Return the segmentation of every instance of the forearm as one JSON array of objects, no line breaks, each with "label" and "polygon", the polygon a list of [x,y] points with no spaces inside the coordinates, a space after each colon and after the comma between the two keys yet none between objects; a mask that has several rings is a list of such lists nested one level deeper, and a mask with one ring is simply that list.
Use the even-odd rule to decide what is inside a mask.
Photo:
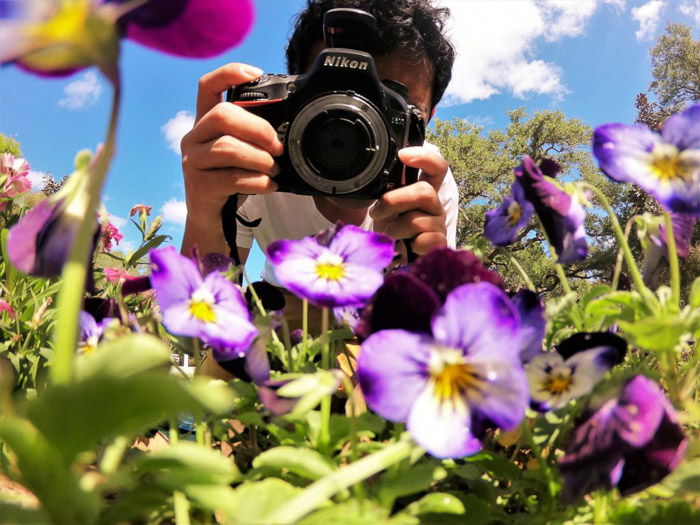
[{"label": "forearm", "polygon": [[203,223],[197,223],[188,217],[185,228],[181,249],[181,254],[189,256],[192,254],[192,249],[196,246],[201,256],[210,253],[220,253],[228,255],[229,249],[224,234],[223,229],[220,224],[215,225]]}]

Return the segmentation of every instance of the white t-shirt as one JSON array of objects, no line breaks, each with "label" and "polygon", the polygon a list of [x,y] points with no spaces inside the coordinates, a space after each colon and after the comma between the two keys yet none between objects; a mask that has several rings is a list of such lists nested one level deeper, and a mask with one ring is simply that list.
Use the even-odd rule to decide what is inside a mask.
[{"label": "white t-shirt", "polygon": [[[261,222],[257,227],[251,228],[238,223],[236,242],[239,247],[250,249],[254,238],[263,252],[273,241],[281,239],[300,239],[331,227],[332,223],[326,219],[316,207],[312,196],[278,192],[265,195],[248,195],[237,213],[248,222],[260,218]],[[458,211],[458,189],[451,171],[449,169],[438,192],[438,197],[446,212],[447,241],[449,246],[454,248],[456,244],[456,234]],[[265,266],[262,278],[273,284],[277,284],[272,267],[266,258]],[[368,213],[360,227],[370,232],[373,228],[373,220]],[[434,145],[425,142],[425,146],[438,150]]]}]

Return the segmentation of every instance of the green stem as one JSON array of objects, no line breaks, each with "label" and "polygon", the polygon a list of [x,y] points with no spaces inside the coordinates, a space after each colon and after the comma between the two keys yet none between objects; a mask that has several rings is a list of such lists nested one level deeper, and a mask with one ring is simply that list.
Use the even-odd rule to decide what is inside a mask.
[{"label": "green stem", "polygon": [[86,210],[87,216],[81,221],[67,262],[64,266],[61,277],[62,284],[58,295],[57,306],[57,320],[54,335],[54,363],[50,370],[50,379],[55,384],[66,384],[73,381],[74,371],[74,357],[78,340],[78,318],[81,309],[89,260],[93,241],[94,225],[94,215],[100,200],[101,192],[112,157],[114,153],[121,96],[120,85],[118,79],[114,85],[113,99],[107,135],[103,150],[95,160],[95,164],[86,175],[90,177],[88,203]]},{"label": "green stem", "polygon": [[573,292],[561,264],[555,262],[554,264],[555,270],[560,281],[564,294],[569,294]]},{"label": "green stem", "polygon": [[[190,525],[189,507],[189,503],[184,493],[180,491],[173,491],[173,506],[176,525]],[[171,445],[175,445],[179,443],[179,432],[176,418],[170,418],[169,423],[169,436]]]},{"label": "green stem", "polygon": [[642,276],[635,261],[627,240],[625,237],[616,215],[613,210],[607,198],[602,191],[595,186],[588,183],[582,182],[580,185],[590,190],[595,194],[599,201],[610,217],[611,225],[622,250],[626,263],[631,275],[635,288],[644,295],[648,295],[644,292],[649,292],[643,281]]},{"label": "green stem", "polygon": [[676,244],[671,215],[668,211],[664,211],[663,214],[665,221],[668,255],[669,264],[670,282],[672,293],[672,300],[674,305],[680,306],[680,282],[679,261],[677,251]]},{"label": "green stem", "polygon": [[512,253],[505,249],[501,249],[500,251],[509,258],[510,263],[515,267],[518,272],[528,288],[534,291],[537,290],[531,279]]},{"label": "green stem", "polygon": [[[320,450],[324,452],[329,452],[330,438],[330,424],[331,402],[332,393],[324,396],[321,402],[321,421],[318,441]],[[321,328],[322,348],[322,367],[327,370],[331,368],[328,331],[329,331],[329,309],[326,307],[322,307],[322,324]]]},{"label": "green stem", "polygon": [[542,471],[547,487],[548,500],[547,504],[550,511],[556,500],[557,486],[548,462],[544,457],[540,446],[536,443],[527,419],[524,419],[521,425],[522,432],[533,452],[537,460],[541,467]]},{"label": "green stem", "polygon": [[116,471],[123,456],[131,442],[126,436],[118,436],[106,449],[101,462],[100,463],[100,469],[103,474],[108,475],[112,474]]},{"label": "green stem", "polygon": [[[614,291],[616,290],[619,283],[619,279],[621,271],[624,253],[622,247],[619,248],[616,258],[616,261],[612,278],[611,283],[611,290]],[[628,243],[629,237],[631,230],[633,224],[637,215],[628,220],[625,228],[624,233],[625,242]]]},{"label": "green stem", "polygon": [[265,523],[285,524],[294,523],[313,510],[337,493],[409,457],[413,449],[413,445],[408,441],[403,440],[388,446],[317,481],[309,486],[299,495],[265,518]]}]

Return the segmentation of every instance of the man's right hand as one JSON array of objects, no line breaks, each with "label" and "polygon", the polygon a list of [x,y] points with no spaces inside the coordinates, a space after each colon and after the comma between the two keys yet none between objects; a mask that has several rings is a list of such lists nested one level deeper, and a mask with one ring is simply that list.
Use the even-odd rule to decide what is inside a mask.
[{"label": "man's right hand", "polygon": [[230,63],[205,75],[199,81],[195,124],[192,130],[184,136],[181,142],[182,162],[188,215],[182,252],[188,254],[195,243],[202,254],[217,251],[224,253],[226,247],[223,237],[220,212],[228,197],[233,194],[262,194],[274,192],[277,187],[272,178],[277,174],[279,169],[273,158],[282,154],[283,146],[272,126],[265,120],[234,104],[222,101],[221,93],[231,86],[251,81],[263,74],[260,69],[244,64]]}]

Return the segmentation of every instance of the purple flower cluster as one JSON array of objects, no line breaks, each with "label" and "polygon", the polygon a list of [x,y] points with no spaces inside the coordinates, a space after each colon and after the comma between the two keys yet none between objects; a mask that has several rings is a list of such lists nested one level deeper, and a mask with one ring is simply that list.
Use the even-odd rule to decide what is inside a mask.
[{"label": "purple flower cluster", "polygon": [[499,246],[511,244],[515,241],[520,230],[526,226],[534,211],[537,215],[557,256],[557,263],[569,263],[585,259],[588,251],[584,228],[585,212],[577,197],[565,191],[552,180],[560,171],[559,164],[547,158],[538,165],[527,155],[515,170],[515,181],[512,186],[511,195],[497,209],[486,212],[485,235],[490,241]]}]

